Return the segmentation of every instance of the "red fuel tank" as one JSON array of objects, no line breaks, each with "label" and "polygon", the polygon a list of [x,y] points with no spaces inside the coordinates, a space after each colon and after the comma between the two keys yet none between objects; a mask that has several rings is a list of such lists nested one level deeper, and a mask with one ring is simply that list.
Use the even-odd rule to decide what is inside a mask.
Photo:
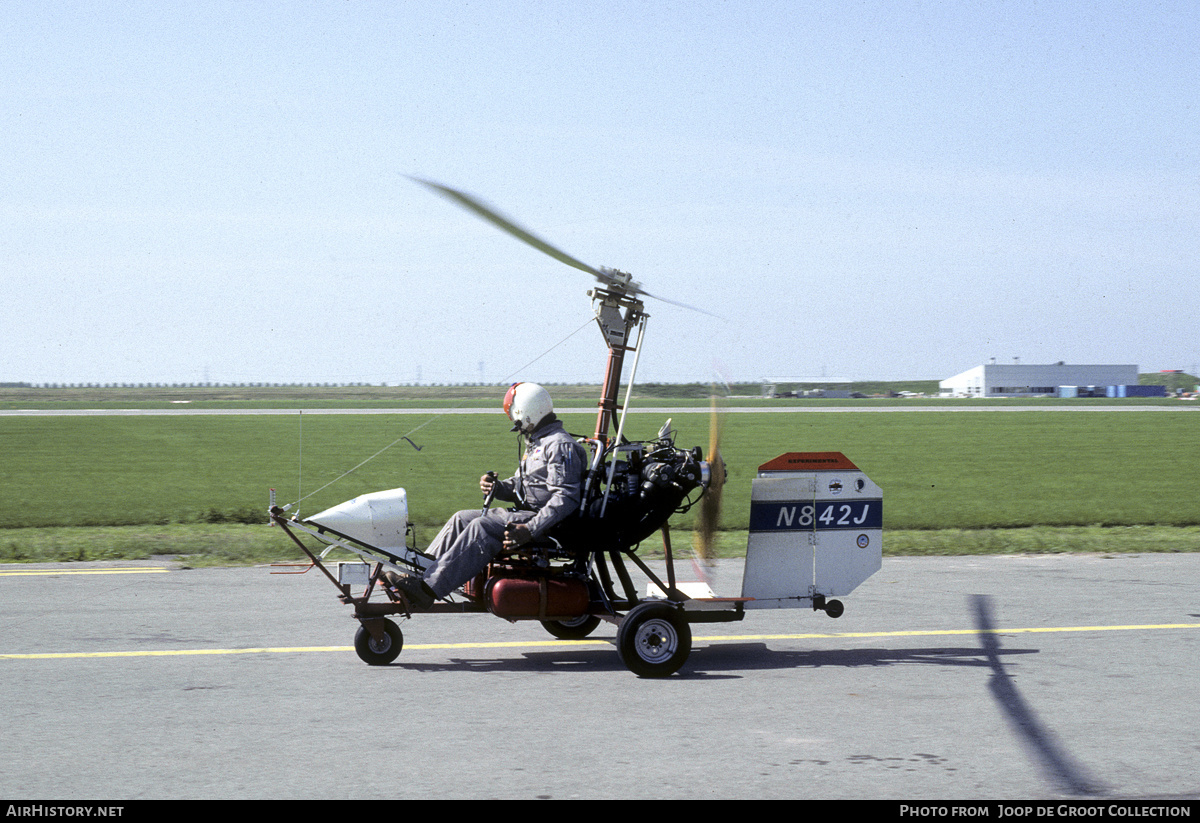
[{"label": "red fuel tank", "polygon": [[551,578],[494,577],[488,581],[486,588],[486,602],[489,610],[497,616],[509,619],[566,619],[578,617],[587,613],[590,600],[587,583],[576,578]]}]

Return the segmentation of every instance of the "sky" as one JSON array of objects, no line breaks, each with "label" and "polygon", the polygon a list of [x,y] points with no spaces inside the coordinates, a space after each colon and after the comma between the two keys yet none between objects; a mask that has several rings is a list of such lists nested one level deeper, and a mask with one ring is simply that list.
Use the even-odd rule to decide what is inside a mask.
[{"label": "sky", "polygon": [[415,383],[600,382],[607,353],[586,294],[592,279],[521,243],[412,181],[420,176],[473,194],[582,262],[629,271],[649,292],[705,309],[707,315],[650,299],[638,382],[943,379],[985,362],[1135,364],[1144,371],[1197,368],[1200,238],[1200,3],[1180,2],[873,2],[452,0],[192,3],[5,0],[0,18],[0,383]]}]

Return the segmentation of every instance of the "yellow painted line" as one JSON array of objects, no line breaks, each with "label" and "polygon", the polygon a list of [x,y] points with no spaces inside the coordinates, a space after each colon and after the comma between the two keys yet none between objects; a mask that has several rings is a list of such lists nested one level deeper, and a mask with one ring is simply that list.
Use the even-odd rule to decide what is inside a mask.
[{"label": "yellow painted line", "polygon": [[126,568],[93,569],[71,570],[39,570],[17,571],[0,571],[0,577],[29,576],[89,575],[112,574],[135,574],[158,573],[168,573],[170,569],[151,567],[141,568],[130,567]]},{"label": "yellow painted line", "polygon": [[[71,659],[125,657],[155,657],[302,653],[354,651],[354,646],[318,646],[314,647],[273,647],[234,649],[131,651],[60,653],[0,654],[0,659]],[[403,650],[513,648],[534,646],[593,645],[612,645],[607,641],[564,641],[489,643],[423,644],[405,645]]]},{"label": "yellow painted line", "polygon": [[1145,630],[1186,629],[1200,628],[1200,623],[1182,623],[1178,624],[1150,624],[1102,626],[1016,628],[999,628],[982,631],[975,629],[945,630],[914,630],[886,632],[809,633],[805,634],[791,634],[694,637],[694,640],[728,641],[733,640],[779,640],[865,638],[976,635],[981,633],[996,634],[1088,632]]},{"label": "yellow painted line", "polygon": [[[7,654],[0,654],[0,659],[18,660],[200,656],[334,652],[354,651],[354,646],[265,647],[236,649],[207,649]],[[733,642],[779,640],[887,638],[976,635],[981,633],[974,629],[956,630],[919,630],[875,632],[729,635],[697,636],[692,640],[706,642]],[[542,641],[519,641],[415,644],[404,646],[405,651],[420,650],[483,650],[487,649],[592,646],[613,646],[612,639],[552,640]],[[1004,628],[988,630],[986,634],[1055,633],[1200,629],[1200,623],[1176,623],[1103,626]]]},{"label": "yellow painted line", "polygon": [[306,647],[278,648],[212,649],[125,651],[61,653],[0,654],[0,659],[66,659],[156,657],[257,654],[345,651],[353,650],[353,646],[339,646],[335,647]]}]

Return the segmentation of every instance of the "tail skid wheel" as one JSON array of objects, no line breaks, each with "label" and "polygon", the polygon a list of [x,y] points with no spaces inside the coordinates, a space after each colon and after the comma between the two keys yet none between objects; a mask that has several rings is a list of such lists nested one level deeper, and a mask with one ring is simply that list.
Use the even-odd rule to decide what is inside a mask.
[{"label": "tail skid wheel", "polygon": [[402,649],[403,643],[403,636],[399,627],[393,621],[384,619],[383,624],[384,634],[381,640],[376,640],[365,626],[360,625],[355,636],[355,649],[360,659],[371,665],[388,665],[398,657]]},{"label": "tail skid wheel", "polygon": [[621,623],[617,635],[617,644],[620,657],[629,670],[641,677],[666,677],[678,671],[690,654],[692,630],[679,609],[666,603],[641,603],[628,613]]}]

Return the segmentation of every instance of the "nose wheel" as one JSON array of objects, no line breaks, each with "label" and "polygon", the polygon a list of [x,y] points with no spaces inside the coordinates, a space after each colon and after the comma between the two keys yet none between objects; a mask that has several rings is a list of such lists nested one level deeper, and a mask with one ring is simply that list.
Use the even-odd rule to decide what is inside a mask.
[{"label": "nose wheel", "polygon": [[617,644],[620,657],[629,670],[641,677],[666,677],[678,671],[689,656],[692,638],[689,625],[679,609],[666,603],[648,602],[639,605],[630,611],[622,621],[618,629]]},{"label": "nose wheel", "polygon": [[403,636],[399,627],[392,621],[383,619],[377,628],[381,630],[376,638],[365,625],[360,625],[355,635],[355,648],[360,659],[371,665],[388,665],[399,656],[403,646]]}]

